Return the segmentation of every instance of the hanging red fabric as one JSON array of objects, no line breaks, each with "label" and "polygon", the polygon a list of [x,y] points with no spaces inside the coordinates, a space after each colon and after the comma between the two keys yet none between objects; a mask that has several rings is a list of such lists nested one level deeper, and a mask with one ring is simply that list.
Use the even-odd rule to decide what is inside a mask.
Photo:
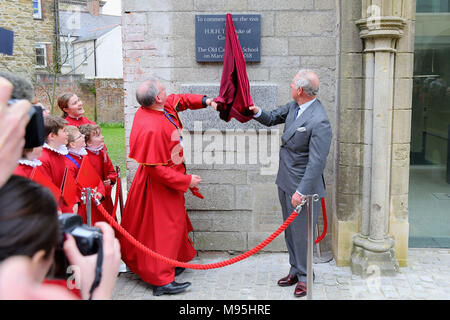
[{"label": "hanging red fabric", "polygon": [[224,61],[219,96],[214,99],[217,104],[221,119],[227,122],[234,118],[243,123],[247,122],[253,118],[253,113],[248,109],[253,103],[250,93],[250,87],[247,75],[245,59],[240,45],[231,14],[226,14],[226,21],[225,44]]}]

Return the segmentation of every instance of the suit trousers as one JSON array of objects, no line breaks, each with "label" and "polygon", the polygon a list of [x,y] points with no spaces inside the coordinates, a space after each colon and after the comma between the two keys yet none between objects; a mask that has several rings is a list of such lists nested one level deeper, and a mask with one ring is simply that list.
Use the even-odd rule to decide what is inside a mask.
[{"label": "suit trousers", "polygon": [[[289,255],[289,262],[291,266],[289,273],[291,275],[295,275],[298,277],[298,281],[306,282],[307,278],[307,204],[305,203],[300,213],[292,222],[284,232],[285,234],[285,239]],[[293,194],[289,194],[280,188],[278,188],[279,198],[282,209],[283,219],[284,221],[291,215],[295,208],[291,204]],[[319,200],[318,202],[314,202],[313,229],[315,232],[318,219],[318,214],[322,205]],[[312,238],[316,239],[316,235]]]}]

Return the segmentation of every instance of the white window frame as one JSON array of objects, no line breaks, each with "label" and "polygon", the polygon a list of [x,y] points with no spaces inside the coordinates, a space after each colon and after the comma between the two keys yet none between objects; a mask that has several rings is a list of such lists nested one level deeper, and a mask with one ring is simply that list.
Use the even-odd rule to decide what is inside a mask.
[{"label": "white window frame", "polygon": [[43,68],[47,67],[47,47],[45,43],[36,43],[35,45],[35,49],[42,49],[44,50],[44,65],[38,65],[37,63],[37,59],[36,50],[35,51],[35,64],[36,68]]},{"label": "white window frame", "polygon": [[37,3],[38,5],[37,13],[34,12],[34,5],[33,8],[33,18],[36,19],[42,19],[42,5],[41,0],[32,0],[32,4]]}]

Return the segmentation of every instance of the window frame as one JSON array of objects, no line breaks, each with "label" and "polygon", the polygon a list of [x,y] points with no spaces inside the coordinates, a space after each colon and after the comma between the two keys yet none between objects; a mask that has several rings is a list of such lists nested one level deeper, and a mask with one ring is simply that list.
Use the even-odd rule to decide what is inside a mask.
[{"label": "window frame", "polygon": [[[42,19],[42,1],[40,0],[32,0],[33,10],[33,18],[36,19]],[[37,13],[34,12],[35,8],[34,7],[34,3],[37,3],[38,8],[37,9]]]},{"label": "window frame", "polygon": [[[45,68],[48,66],[47,55],[47,45],[44,43],[35,43],[35,67],[38,68]],[[43,49],[44,65],[41,65],[37,63],[37,59],[38,55],[37,54],[36,49]]]}]

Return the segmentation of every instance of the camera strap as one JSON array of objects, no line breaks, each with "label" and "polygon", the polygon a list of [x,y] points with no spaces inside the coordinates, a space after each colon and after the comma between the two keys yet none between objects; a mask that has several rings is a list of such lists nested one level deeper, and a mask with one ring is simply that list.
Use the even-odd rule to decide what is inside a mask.
[{"label": "camera strap", "polygon": [[96,240],[98,247],[97,260],[95,272],[95,278],[90,290],[90,295],[89,300],[92,300],[92,296],[93,292],[99,285],[101,280],[102,274],[103,253],[103,243],[101,235],[100,237],[96,239]]}]

